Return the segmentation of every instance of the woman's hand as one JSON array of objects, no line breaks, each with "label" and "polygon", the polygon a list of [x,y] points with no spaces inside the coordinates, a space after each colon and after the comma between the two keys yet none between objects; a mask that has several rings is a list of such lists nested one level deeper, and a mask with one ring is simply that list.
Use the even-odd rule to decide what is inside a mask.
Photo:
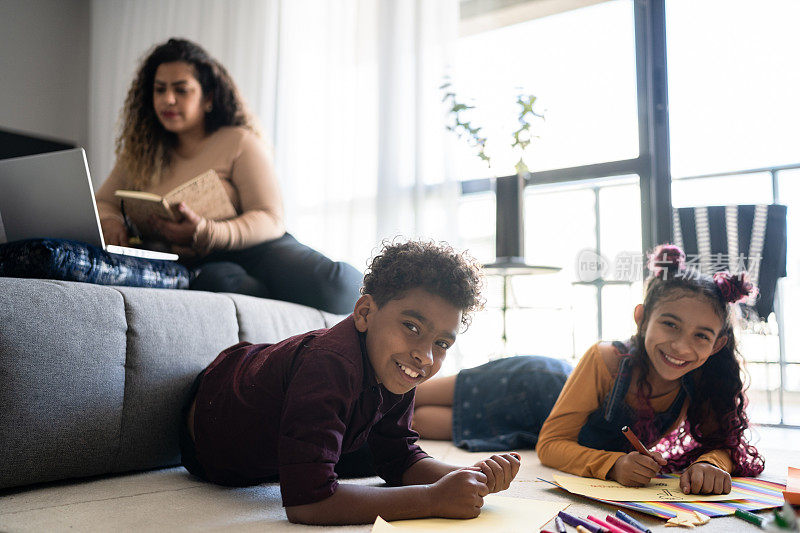
[{"label": "woman's hand", "polygon": [[100,219],[101,227],[106,245],[111,245],[128,246],[128,234],[124,223],[116,218],[110,217]]},{"label": "woman's hand", "polygon": [[703,462],[698,462],[689,466],[683,473],[680,478],[680,486],[682,491],[686,494],[728,494],[731,490],[731,477],[729,473],[709,463]]},{"label": "woman's hand", "polygon": [[153,228],[158,232],[168,241],[174,244],[188,246],[192,244],[197,227],[203,219],[183,202],[178,205],[178,210],[184,217],[178,222],[174,222],[157,217],[150,218],[150,222]]},{"label": "woman's hand", "polygon": [[650,455],[644,455],[636,451],[633,451],[619,458],[608,472],[607,478],[614,480],[625,486],[639,487],[647,485],[660,471],[660,467],[667,464],[666,460],[657,452],[650,452]]},{"label": "woman's hand", "polygon": [[481,472],[486,476],[487,480],[486,484],[490,493],[493,493],[508,489],[512,480],[515,478],[520,468],[521,458],[518,453],[505,453],[507,454],[494,455],[487,459],[477,463],[473,466],[480,468]]},{"label": "woman's hand", "polygon": [[466,467],[449,473],[430,486],[431,496],[429,500],[433,506],[432,516],[446,518],[459,518],[464,519],[477,517],[483,504],[483,497],[490,493],[487,484],[487,476],[476,467]]}]

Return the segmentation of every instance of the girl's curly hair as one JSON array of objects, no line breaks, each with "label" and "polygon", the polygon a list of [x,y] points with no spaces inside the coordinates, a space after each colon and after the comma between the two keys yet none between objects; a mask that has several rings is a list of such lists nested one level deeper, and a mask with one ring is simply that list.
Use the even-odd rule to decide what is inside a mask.
[{"label": "girl's curly hair", "polygon": [[745,410],[747,405],[742,378],[742,365],[733,328],[732,305],[756,291],[743,274],[716,273],[713,277],[685,267],[683,250],[674,246],[662,245],[651,254],[649,265],[652,275],[646,285],[643,317],[636,334],[631,340],[633,360],[639,371],[637,394],[641,406],[634,429],[644,442],[653,443],[661,438],[652,422],[654,413],[649,401],[651,388],[646,378],[651,369],[644,342],[644,330],[656,305],[662,302],[687,296],[695,296],[709,302],[723,323],[720,335],[727,335],[727,343],[721,350],[710,357],[696,373],[695,392],[689,405],[685,422],[656,447],[668,460],[668,469],[681,471],[703,454],[715,449],[723,449],[729,451],[734,467],[733,475],[754,476],[764,470],[764,460],[753,445],[749,445],[743,434],[750,424]]},{"label": "girl's curly hair", "polygon": [[258,134],[254,121],[242,99],[234,82],[224,67],[197,44],[187,40],[173,38],[151,49],[143,60],[128,92],[120,118],[122,124],[121,131],[116,141],[116,157],[126,172],[129,188],[141,190],[151,184],[158,183],[162,173],[170,164],[171,149],[178,142],[175,134],[165,130],[159,121],[153,105],[153,93],[156,70],[162,63],[185,62],[192,66],[204,96],[211,96],[212,109],[205,116],[205,130],[208,135],[224,126],[243,126]]},{"label": "girl's curly hair", "polygon": [[461,323],[465,330],[470,325],[472,312],[483,308],[484,300],[481,294],[483,286],[483,275],[481,266],[466,252],[458,253],[445,242],[411,241],[400,243],[383,241],[381,251],[370,261],[361,292],[372,296],[379,307],[394,299],[402,297],[405,292],[415,288],[421,288],[444,299],[462,311]]}]

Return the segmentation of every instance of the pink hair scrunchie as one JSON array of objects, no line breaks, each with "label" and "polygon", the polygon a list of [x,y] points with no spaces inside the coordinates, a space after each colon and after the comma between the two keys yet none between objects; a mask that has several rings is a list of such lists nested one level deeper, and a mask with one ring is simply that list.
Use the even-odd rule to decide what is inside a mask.
[{"label": "pink hair scrunchie", "polygon": [[733,275],[726,271],[714,273],[713,278],[715,283],[721,292],[724,300],[729,303],[739,303],[745,301],[750,295],[755,293],[755,287],[749,280],[746,272],[742,272],[736,275]]},{"label": "pink hair scrunchie", "polygon": [[685,254],[681,248],[677,246],[669,244],[662,244],[655,248],[648,258],[648,268],[654,277],[661,277],[668,273],[677,273],[685,269]]}]

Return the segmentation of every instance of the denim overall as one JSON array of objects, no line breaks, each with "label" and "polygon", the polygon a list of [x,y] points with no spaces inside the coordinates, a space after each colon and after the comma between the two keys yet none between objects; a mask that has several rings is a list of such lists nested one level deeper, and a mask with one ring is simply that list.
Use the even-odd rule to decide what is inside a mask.
[{"label": "denim overall", "polygon": [[[629,452],[634,449],[620,430],[624,426],[633,427],[637,419],[636,412],[624,400],[629,388],[631,380],[633,359],[625,345],[620,342],[613,342],[614,346],[623,356],[620,360],[617,376],[611,391],[605,399],[602,407],[590,414],[586,422],[579,432],[578,441],[580,445],[599,450]],[[681,377],[681,387],[670,407],[665,412],[655,414],[653,423],[659,434],[663,436],[679,417],[687,395],[691,400],[694,390],[693,371]],[[644,443],[647,448],[655,443]]]}]

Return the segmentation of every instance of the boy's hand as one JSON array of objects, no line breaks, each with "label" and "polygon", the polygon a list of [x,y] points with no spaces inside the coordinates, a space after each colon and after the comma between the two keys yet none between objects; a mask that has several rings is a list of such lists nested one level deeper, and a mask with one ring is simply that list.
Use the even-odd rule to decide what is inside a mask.
[{"label": "boy's hand", "polygon": [[639,487],[647,485],[660,471],[660,467],[666,465],[666,460],[657,452],[653,452],[649,455],[644,455],[636,451],[632,451],[626,455],[619,458],[607,474],[607,478],[614,480],[625,486]]},{"label": "boy's hand", "polygon": [[448,473],[431,486],[431,503],[433,507],[433,516],[447,518],[456,518],[465,519],[477,517],[483,504],[483,497],[489,493],[486,476],[476,467],[468,467]]},{"label": "boy's hand", "polygon": [[486,484],[489,490],[489,493],[493,493],[508,489],[512,480],[515,478],[520,468],[521,458],[518,453],[505,453],[507,454],[494,455],[487,459],[479,462],[473,466],[479,467],[482,473],[486,476],[487,480]]},{"label": "boy's hand", "polygon": [[686,494],[728,494],[731,490],[731,478],[730,474],[719,468],[709,463],[703,462],[699,462],[691,465],[684,471],[680,478],[680,486],[682,491]]}]

